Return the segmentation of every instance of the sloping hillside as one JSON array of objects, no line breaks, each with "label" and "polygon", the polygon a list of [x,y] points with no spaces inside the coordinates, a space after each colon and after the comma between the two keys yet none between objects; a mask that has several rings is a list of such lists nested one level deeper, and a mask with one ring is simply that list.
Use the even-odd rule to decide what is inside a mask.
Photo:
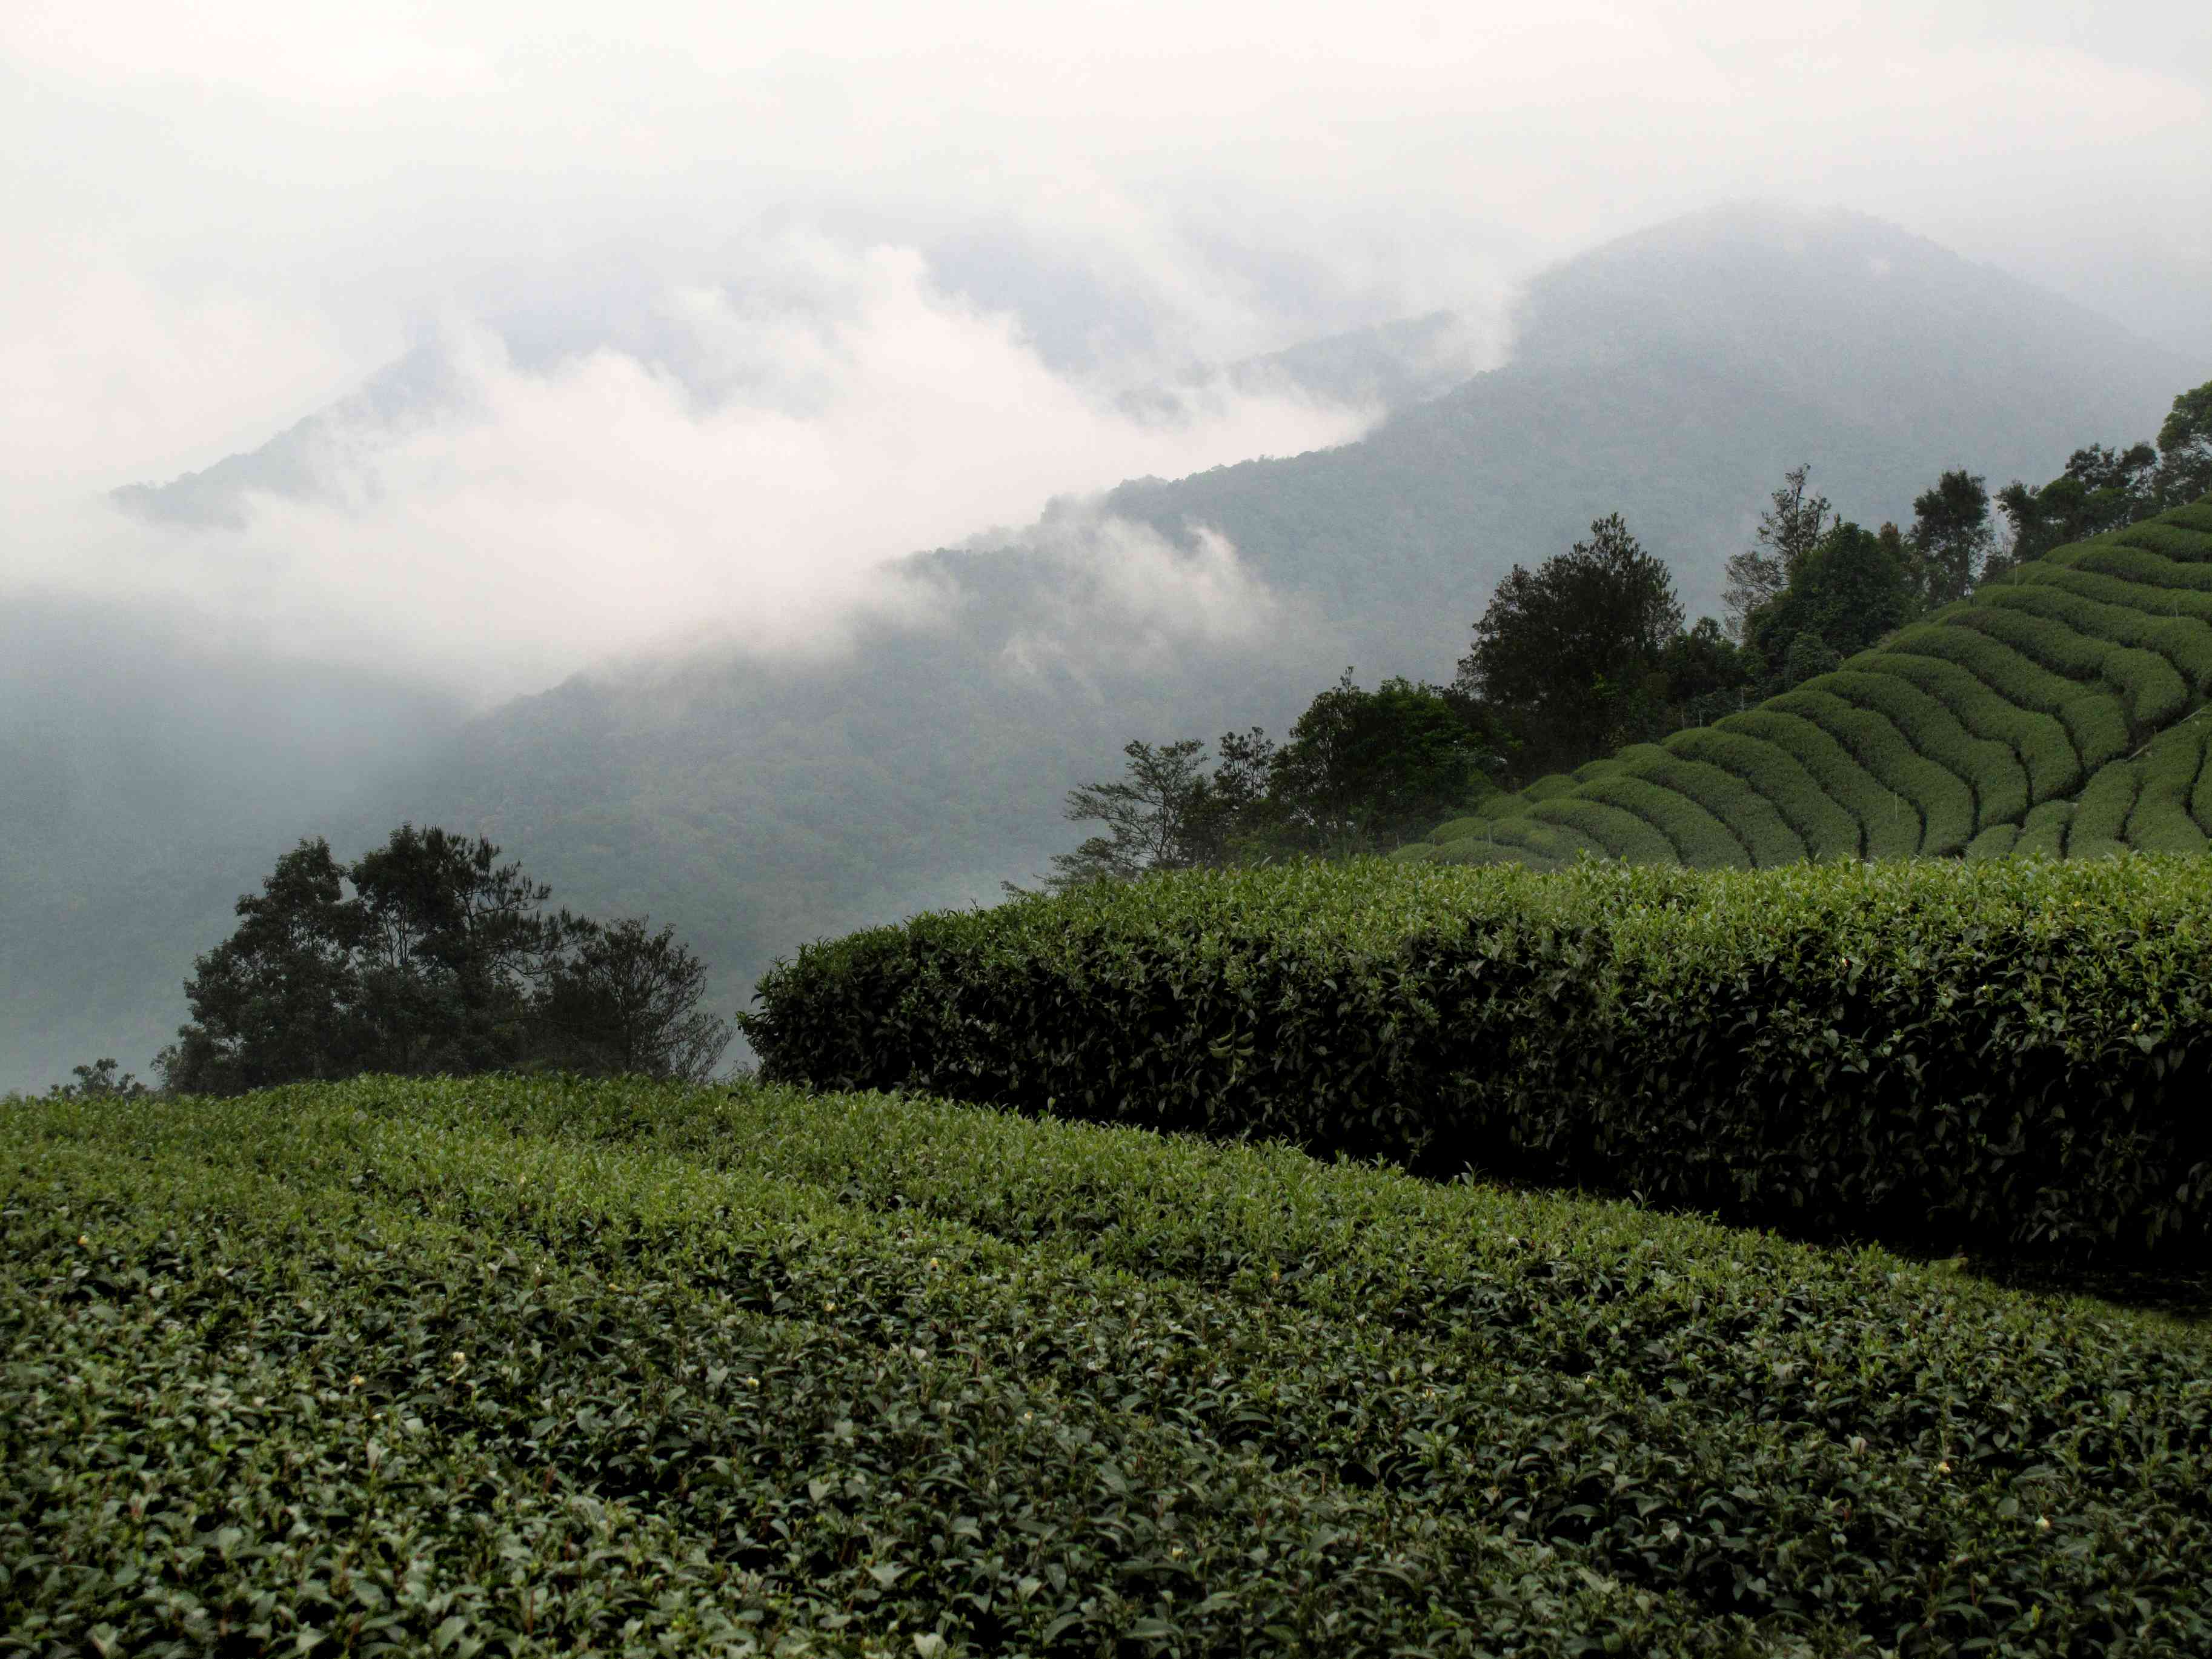
[{"label": "sloping hillside", "polygon": [[2199,854],[2212,833],[2212,720],[2202,717],[2212,692],[2212,497],[2024,564],[1921,624],[1759,707],[1537,783],[1474,817],[1443,824],[1407,859],[1558,865],[1583,854],[1713,867],[1921,854],[2096,856],[2127,848]]}]

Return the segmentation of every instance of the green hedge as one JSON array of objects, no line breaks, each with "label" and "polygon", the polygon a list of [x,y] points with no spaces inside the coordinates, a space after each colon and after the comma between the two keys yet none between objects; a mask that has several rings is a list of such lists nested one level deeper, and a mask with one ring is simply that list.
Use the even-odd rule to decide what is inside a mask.
[{"label": "green hedge", "polygon": [[2145,549],[2177,560],[2192,562],[2212,562],[2212,513],[2201,505],[2162,515],[2163,521],[2138,524],[2116,533],[2110,540],[2113,544]]},{"label": "green hedge", "polygon": [[[2112,589],[2130,586],[2080,572],[2027,567],[1996,597],[2005,603],[2055,617],[2083,633],[2117,645],[2148,650],[2164,658],[2192,691],[2212,684],[2212,626],[2199,618],[2177,614],[2183,595],[2170,599],[2138,592],[2129,604],[2116,604],[2081,591],[2101,582]],[[2200,600],[2206,615],[2212,615],[2212,594]]]},{"label": "green hedge", "polygon": [[2132,749],[2127,712],[2118,697],[2108,690],[2086,690],[2059,709],[2058,715],[2081,759],[2086,774],[2124,756]]},{"label": "green hedge", "polygon": [[1820,1250],[1632,1208],[1334,1167],[1288,1153],[1042,1122],[922,1099],[574,1080],[359,1081],[222,1101],[29,1103],[0,1123],[0,1547],[9,1650],[28,1653],[817,1656],[1156,1655],[1721,1655],[2205,1652],[2207,1337],[2168,1321],[2013,1294],[1879,1251]]},{"label": "green hedge", "polygon": [[1576,787],[1577,779],[1570,774],[1550,774],[1539,777],[1519,793],[1522,804],[1525,805],[1566,793]]},{"label": "green hedge", "polygon": [[[1437,848],[1429,862],[1442,866],[1519,866],[1541,872],[1565,867],[1574,862],[1577,854],[1573,844],[1555,833],[1548,836],[1533,836],[1524,844],[1484,837],[1464,837]],[[1531,825],[1529,829],[1540,830],[1545,827]]]},{"label": "green hedge", "polygon": [[[2202,623],[2212,620],[2212,592],[2196,586],[2169,586],[2133,579],[2100,568],[2059,566],[2039,562],[2020,569],[2014,590],[2025,592],[2063,590],[2135,618],[2134,626],[2154,623],[2166,617],[2189,617]],[[2193,569],[2212,578],[2212,567],[2168,567]],[[2141,639],[2114,634],[2126,643],[2142,643]]]},{"label": "green hedge", "polygon": [[2033,809],[2024,822],[2014,852],[2021,858],[2062,859],[2065,856],[2069,830],[2076,805],[2074,799],[2046,802]]},{"label": "green hedge", "polygon": [[1965,855],[1968,860],[1981,860],[2008,857],[2014,853],[2022,832],[2020,824],[1999,823],[1980,832],[1968,845]]},{"label": "green hedge", "polygon": [[1680,862],[1692,868],[1749,867],[1754,862],[1749,848],[1730,827],[1687,796],[1625,772],[1583,785],[1583,796],[1628,811],[1652,826],[1670,843]]},{"label": "green hedge", "polygon": [[1432,843],[1443,845],[1466,836],[1485,835],[1492,820],[1486,817],[1462,817],[1440,824],[1431,831],[1427,838]]},{"label": "green hedge", "polygon": [[1829,797],[1809,772],[1783,748],[1739,732],[1718,727],[1697,727],[1669,737],[1666,747],[1682,757],[1733,774],[1770,801],[1816,860],[1858,857],[1863,836],[1857,820]]},{"label": "green hedge", "polygon": [[1966,784],[1972,796],[1975,830],[2016,821],[2025,815],[2030,803],[2028,775],[2009,744],[1974,736],[1942,702],[1899,677],[1847,668],[1823,678],[1821,684],[1832,693],[1888,720],[1917,751]]},{"label": "green hedge", "polygon": [[1892,651],[1865,653],[1863,671],[1907,681],[1937,699],[1975,736],[2008,745],[2028,779],[2029,798],[2033,804],[2072,793],[2083,777],[2079,757],[2065,727],[2054,715],[2019,707],[2001,697],[1962,665],[1947,659]]},{"label": "green hedge", "polygon": [[1618,769],[1617,757],[1604,757],[1586,763],[1574,769],[1571,775],[1577,782],[1587,782],[1596,777],[1607,775]]},{"label": "green hedge", "polygon": [[2055,568],[2098,574],[2157,591],[2172,598],[2187,600],[2212,588],[2212,563],[2169,555],[2151,546],[2094,544],[2067,550],[2072,556],[2062,561],[2055,554],[2041,562]]},{"label": "green hedge", "polygon": [[904,1087],[1079,1117],[1295,1142],[1317,1150],[1583,1184],[1820,1233],[1861,1231],[1938,1243],[1971,1237],[2107,1250],[2203,1249],[2212,1232],[2212,868],[2140,859],[2092,868],[2017,860],[1811,866],[1750,873],[1585,864],[1559,874],[1373,865],[1175,875],[975,913],[945,913],[810,947],[765,977],[746,1030],[772,1076],[823,1087]]},{"label": "green hedge", "polygon": [[2185,722],[2159,735],[2137,759],[2126,763],[2126,769],[2137,776],[2138,790],[2125,823],[2124,838],[2128,845],[2141,851],[2191,856],[2203,854],[2208,845],[2205,830],[2194,820],[2191,810],[2192,794],[2203,771],[2208,738],[2212,740],[2212,723],[2201,720]]},{"label": "green hedge", "polygon": [[1721,720],[1716,729],[1770,742],[1788,754],[1816,779],[1826,793],[1859,821],[1863,836],[1863,856],[1877,860],[1910,856],[1918,848],[1922,826],[1918,809],[1877,781],[1834,737],[1808,720],[1765,705]]},{"label": "green hedge", "polygon": [[1920,753],[1893,721],[1824,689],[1826,676],[1769,702],[1771,708],[1810,720],[1837,738],[1879,781],[1913,805],[1920,820],[1920,836],[1912,851],[1936,856],[1961,852],[1975,831],[1973,795],[1964,781]]},{"label": "green hedge", "polygon": [[1732,773],[1683,756],[1670,744],[1637,744],[1623,750],[1618,757],[1624,771],[1686,797],[1729,828],[1747,847],[1753,864],[1762,868],[1801,861],[1809,856],[1807,844],[1771,803]]},{"label": "green hedge", "polygon": [[2051,672],[2078,683],[2092,681],[2102,673],[2110,647],[2057,620],[1998,604],[1996,595],[2003,590],[2002,583],[1992,583],[1979,597],[1982,602],[1960,623],[2009,645]]},{"label": "green hedge", "polygon": [[1883,655],[1911,655],[1953,662],[1970,672],[2002,700],[2025,709],[2054,714],[2083,694],[2080,683],[2050,671],[2004,641],[1976,629],[1961,626],[1921,626],[1903,630],[1887,643]]},{"label": "green hedge", "polygon": [[2125,845],[2127,825],[2142,789],[2142,774],[2139,763],[2119,763],[2103,768],[2089,780],[2076,801],[2069,836],[2069,856],[2080,856],[2087,844],[2108,842],[2117,846]]},{"label": "green hedge", "polygon": [[1639,862],[1670,863],[1676,858],[1672,843],[1644,820],[1618,807],[1575,793],[1542,802],[1531,808],[1528,816],[1536,820],[1573,828],[1600,843],[1607,855]]}]

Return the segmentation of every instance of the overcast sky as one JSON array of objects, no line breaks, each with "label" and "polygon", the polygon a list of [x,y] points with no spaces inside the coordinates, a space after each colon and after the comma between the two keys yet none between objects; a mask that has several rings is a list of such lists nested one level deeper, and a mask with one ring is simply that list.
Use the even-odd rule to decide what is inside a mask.
[{"label": "overcast sky", "polygon": [[[1674,213],[1745,196],[1865,211],[2077,298],[2146,334],[2212,358],[2212,6],[2055,3],[1424,5],[1224,4],[766,6],[623,4],[110,4],[18,0],[0,9],[0,172],[10,211],[0,280],[1,588],[39,583],[183,593],[319,647],[405,651],[487,696],[544,683],[597,647],[629,648],[727,611],[797,637],[849,602],[872,560],[1033,515],[1048,495],[1346,438],[1372,413],[1265,397],[1199,396],[1181,421],[1139,424],[1115,410],[1114,390],[1337,330],[1444,306],[1468,315],[1478,355],[1498,352],[1512,286],[1547,262]],[[99,506],[99,492],[248,449],[426,339],[463,365],[463,410],[373,443],[337,504],[269,506],[246,532],[155,532]]]}]

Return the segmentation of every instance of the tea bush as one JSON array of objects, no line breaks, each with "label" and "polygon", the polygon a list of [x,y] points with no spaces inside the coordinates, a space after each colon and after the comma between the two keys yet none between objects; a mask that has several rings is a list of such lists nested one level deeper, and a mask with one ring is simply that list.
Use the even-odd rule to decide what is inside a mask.
[{"label": "tea bush", "polygon": [[[902,1087],[1069,1116],[1288,1142],[1446,1173],[1462,1168],[1625,1193],[1808,1232],[2171,1255],[2204,1248],[2212,1221],[2212,866],[2136,857],[2087,870],[2047,862],[1930,860],[1713,872],[1586,863],[1555,873],[1381,864],[1182,874],[969,914],[938,914],[808,947],[765,977],[746,1030],[771,1075],[823,1088]],[[2020,850],[2064,854],[2069,802],[2031,812]]]},{"label": "tea bush", "polygon": [[15,1103],[0,1126],[0,1645],[35,1655],[303,1652],[487,1655],[2200,1655],[2212,1642],[2202,1586],[2212,1565],[2212,1354],[2201,1331],[2105,1308],[2024,1297],[1870,1250],[1824,1252],[1620,1206],[1413,1181],[1381,1170],[888,1097],[556,1080],[362,1080],[218,1101]]}]

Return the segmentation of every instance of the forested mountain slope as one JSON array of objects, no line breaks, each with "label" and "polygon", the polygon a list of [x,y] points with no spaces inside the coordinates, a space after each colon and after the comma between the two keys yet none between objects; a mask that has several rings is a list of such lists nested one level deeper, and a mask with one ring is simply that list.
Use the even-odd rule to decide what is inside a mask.
[{"label": "forested mountain slope", "polygon": [[1550,867],[1586,854],[1646,862],[1753,867],[1811,860],[1936,855],[2098,856],[2126,849],[2202,854],[2212,833],[2212,720],[2203,716],[2212,693],[2212,497],[2014,567],[1954,605],[1756,708],[1617,754],[1491,804],[1482,817],[1449,822],[1403,857],[1454,862],[1512,861]]}]

